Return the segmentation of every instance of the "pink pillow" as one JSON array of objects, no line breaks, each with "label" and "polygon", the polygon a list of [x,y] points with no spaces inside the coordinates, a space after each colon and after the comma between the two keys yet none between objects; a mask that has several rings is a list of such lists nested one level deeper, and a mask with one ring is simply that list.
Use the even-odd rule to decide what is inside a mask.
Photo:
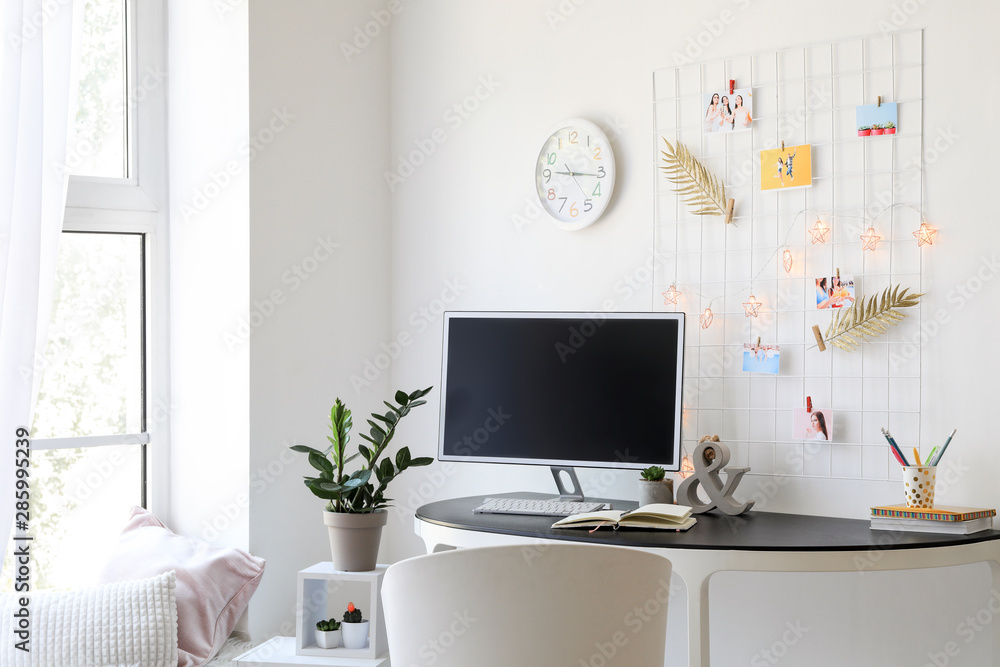
[{"label": "pink pillow", "polygon": [[257,587],[263,574],[265,561],[240,549],[216,547],[201,540],[174,534],[151,513],[140,507],[133,507],[130,518],[116,544],[110,550],[111,555],[100,577],[100,584],[147,578],[172,570],[176,571],[176,596],[178,627],[178,667],[200,667],[209,661],[220,649],[231,633]]}]

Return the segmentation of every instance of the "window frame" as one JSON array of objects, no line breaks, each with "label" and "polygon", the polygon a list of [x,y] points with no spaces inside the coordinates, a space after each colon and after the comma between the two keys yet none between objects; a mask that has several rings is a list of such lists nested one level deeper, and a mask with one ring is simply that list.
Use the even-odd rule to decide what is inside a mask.
[{"label": "window frame", "polygon": [[69,175],[63,232],[127,233],[142,235],[141,288],[143,293],[142,354],[142,416],[140,433],[37,439],[32,442],[34,450],[84,448],[124,444],[141,446],[142,477],[141,497],[143,506],[156,511],[166,508],[168,499],[170,426],[168,253],[166,71],[166,0],[124,0],[126,26],[126,79],[128,178],[115,178]]}]

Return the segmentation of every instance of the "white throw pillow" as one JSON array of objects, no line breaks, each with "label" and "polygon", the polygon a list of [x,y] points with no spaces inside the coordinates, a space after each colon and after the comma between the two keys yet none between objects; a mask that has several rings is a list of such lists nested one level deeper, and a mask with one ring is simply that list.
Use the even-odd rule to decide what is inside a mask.
[{"label": "white throw pillow", "polygon": [[0,665],[7,667],[176,667],[178,661],[176,591],[175,574],[171,571],[152,578],[77,589],[35,592],[30,595],[28,605],[27,652],[17,647],[25,635],[17,636],[19,619],[14,616],[22,607],[23,592],[0,595]]}]

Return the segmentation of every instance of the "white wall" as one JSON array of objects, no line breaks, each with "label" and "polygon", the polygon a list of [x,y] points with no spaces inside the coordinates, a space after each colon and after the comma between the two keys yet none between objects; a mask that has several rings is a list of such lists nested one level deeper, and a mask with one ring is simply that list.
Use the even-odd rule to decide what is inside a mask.
[{"label": "white wall", "polygon": [[[950,456],[961,476],[940,499],[953,504],[1000,506],[1000,491],[990,480],[998,462],[986,398],[1000,369],[990,349],[999,285],[981,259],[992,259],[999,235],[991,214],[989,170],[998,141],[988,131],[1000,97],[990,80],[1000,58],[991,46],[1000,6],[986,0],[962,3],[874,0],[787,2],[726,0],[709,3],[451,0],[408,2],[349,64],[338,47],[389,3],[255,2],[251,6],[251,129],[265,125],[273,107],[289,106],[297,119],[251,167],[251,299],[263,299],[273,287],[286,290],[289,299],[254,335],[251,346],[251,471],[278,460],[286,441],[318,442],[325,434],[325,415],[335,395],[350,397],[358,413],[367,412],[392,390],[440,384],[440,306],[462,309],[587,309],[612,298],[620,310],[650,308],[649,287],[629,293],[620,282],[647,258],[652,240],[651,72],[674,64],[674,57],[727,10],[735,17],[696,59],[704,60],[880,32],[880,22],[900,21],[905,29],[924,28],[924,129],[927,149],[925,212],[942,229],[925,265],[929,312],[943,308],[949,320],[924,348],[924,436],[931,443],[955,426],[960,429]],[[713,646],[720,664],[774,664],[763,655],[793,623],[808,629],[797,643],[785,646],[787,664],[922,664],[951,640],[962,649],[949,665],[982,665],[990,659],[989,632],[976,633],[968,644],[957,626],[989,600],[984,566],[918,574],[725,575],[713,589]],[[550,125],[573,115],[589,118],[610,130],[619,166],[614,202],[598,224],[579,233],[563,233],[542,219],[518,231],[511,216],[531,216],[533,160]],[[269,560],[267,576],[251,607],[263,615],[258,632],[274,633],[294,601],[294,571],[326,556],[318,504],[300,485],[301,463],[274,466],[286,472],[252,498],[251,548]],[[412,507],[434,500],[493,491],[551,489],[547,469],[437,464],[405,474],[392,490],[400,505],[391,518],[381,560],[396,560],[422,551],[412,531]],[[899,492],[887,483],[800,479],[786,482],[760,509],[861,517],[869,506]],[[293,294],[279,276],[311,251],[317,235],[332,233],[345,252]],[[417,455],[435,454],[438,398],[435,390],[427,407],[413,413],[398,439]],[[373,385],[356,395],[347,379],[404,333],[411,341]],[[631,475],[602,479],[599,472],[580,471],[585,485],[614,497],[635,498]],[[382,172],[399,170],[401,158],[419,165],[390,191]],[[671,606],[671,646],[682,641],[683,605]],[[940,132],[956,137],[947,149],[931,151]],[[896,582],[914,583],[912,595],[895,597]],[[959,298],[959,285],[977,290],[969,299]],[[755,476],[744,491],[771,480]]]},{"label": "white wall", "polygon": [[249,517],[245,510],[249,472],[249,352],[246,344],[233,340],[240,322],[247,319],[249,260],[249,185],[246,146],[248,134],[247,7],[219,11],[221,4],[185,0],[169,3],[167,11],[169,94],[168,116],[170,205],[171,393],[170,406],[154,406],[154,420],[168,412],[171,426],[170,509],[161,513],[174,531],[245,549],[249,539]]},{"label": "white wall", "polygon": [[353,29],[371,19],[369,12],[381,8],[378,2],[352,2],[255,0],[250,6],[250,134],[261,138],[260,149],[251,160],[250,281],[251,311],[263,314],[250,339],[250,544],[252,552],[268,560],[266,572],[250,612],[251,631],[258,639],[275,634],[294,634],[295,572],[329,557],[329,547],[320,516],[324,505],[301,484],[310,469],[303,456],[287,450],[292,442],[326,447],[330,409],[338,395],[355,411],[356,430],[364,426],[363,415],[380,406],[389,386],[386,372],[356,394],[348,377],[362,372],[363,360],[376,354],[389,329],[391,250],[389,243],[389,202],[381,177],[389,146],[388,35],[375,39],[349,63],[340,51],[339,41],[353,39]]}]

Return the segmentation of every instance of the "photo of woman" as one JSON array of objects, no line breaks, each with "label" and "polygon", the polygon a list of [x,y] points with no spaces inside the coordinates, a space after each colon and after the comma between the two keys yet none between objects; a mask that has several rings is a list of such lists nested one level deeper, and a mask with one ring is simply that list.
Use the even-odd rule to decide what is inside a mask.
[{"label": "photo of woman", "polygon": [[816,285],[816,309],[830,309],[848,307],[855,302],[855,286],[853,276],[848,275],[842,278],[838,276],[817,278],[815,281]]},{"label": "photo of woman", "polygon": [[720,96],[717,92],[711,95],[711,100],[706,111],[704,122],[704,132],[713,132],[718,124],[719,112],[719,102]]},{"label": "photo of woman", "polygon": [[733,108],[734,126],[733,130],[748,128],[752,120],[749,109],[748,107],[744,106],[743,95],[737,94],[735,98],[735,104]]},{"label": "photo of woman", "polygon": [[733,129],[733,117],[728,96],[723,96],[720,104],[719,123],[720,123],[718,131],[723,132],[731,132]]},{"label": "photo of woman", "polygon": [[811,412],[810,425],[808,432],[807,439],[829,441],[829,436],[827,430],[826,421],[822,412],[818,411]]},{"label": "photo of woman", "polygon": [[703,123],[703,132],[708,133],[724,133],[750,130],[752,123],[751,109],[752,103],[752,89],[735,89],[731,92],[723,91],[712,92],[703,94],[703,101],[705,112]]},{"label": "photo of woman", "polygon": [[792,436],[797,439],[823,441],[832,441],[833,411],[828,409],[821,409],[795,408],[793,412],[793,421]]}]

